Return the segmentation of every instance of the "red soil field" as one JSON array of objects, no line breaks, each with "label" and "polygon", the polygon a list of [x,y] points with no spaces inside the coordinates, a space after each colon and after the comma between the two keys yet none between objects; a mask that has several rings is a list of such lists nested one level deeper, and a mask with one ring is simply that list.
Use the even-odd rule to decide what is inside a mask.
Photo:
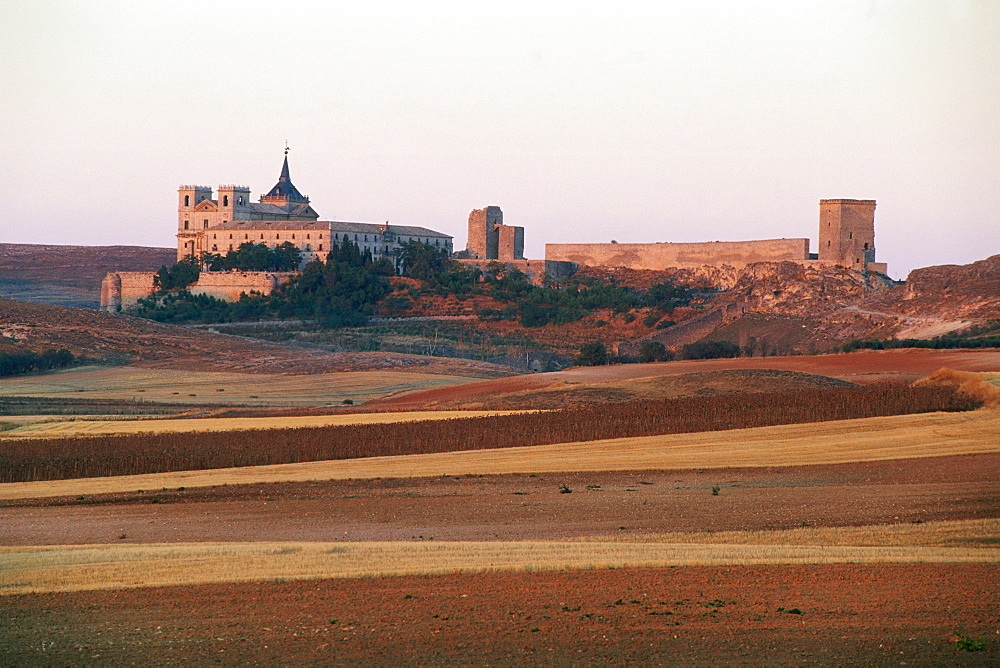
[{"label": "red soil field", "polygon": [[[448,665],[606,665],[610,664],[693,665],[835,665],[996,665],[1000,648],[998,616],[1000,568],[997,564],[819,565],[815,566],[695,567],[400,577],[366,579],[233,584],[4,597],[0,606],[0,662],[6,665],[46,664],[73,665],[116,664],[159,665],[223,664]],[[959,634],[986,640],[986,651],[962,652],[955,648]]]},{"label": "red soil field", "polygon": [[402,393],[366,405],[374,408],[411,409],[422,408],[432,404],[456,401],[473,401],[477,398],[543,388],[565,383],[582,384],[710,371],[757,369],[777,369],[830,377],[857,383],[872,383],[887,380],[915,380],[945,367],[966,371],[1000,371],[1000,349],[979,351],[952,350],[913,350],[859,351],[847,354],[804,356],[676,361],[672,362],[594,367],[574,367],[563,371],[511,377],[465,384],[460,386]]}]

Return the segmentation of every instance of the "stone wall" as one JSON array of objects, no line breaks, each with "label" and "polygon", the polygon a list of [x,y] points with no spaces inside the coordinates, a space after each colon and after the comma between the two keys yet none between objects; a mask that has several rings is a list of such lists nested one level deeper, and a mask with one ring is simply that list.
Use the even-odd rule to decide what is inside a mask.
[{"label": "stone wall", "polygon": [[138,299],[150,296],[155,291],[153,272],[113,272],[107,274],[102,282],[101,291],[101,310],[113,312],[137,305]]},{"label": "stone wall", "polygon": [[[256,292],[266,296],[280,285],[286,283],[297,274],[288,272],[201,272],[198,281],[187,288],[193,295],[204,294],[226,301],[237,301],[243,293]],[[154,272],[115,272],[107,274],[102,282],[101,297],[101,309],[112,312],[136,306],[139,299],[150,297],[155,291]]]},{"label": "stone wall", "polygon": [[[504,266],[515,268],[522,272],[534,283],[540,285],[546,276],[552,281],[556,281],[574,274],[578,268],[577,264],[570,262],[566,262],[543,260],[522,260],[501,261]],[[499,260],[469,259],[455,259],[465,266],[473,266],[485,271],[490,264]]]},{"label": "stone wall", "polygon": [[733,242],[622,244],[614,243],[580,244],[546,244],[545,261],[569,262],[590,266],[625,267],[635,269],[660,270],[671,268],[692,269],[704,266],[730,266],[737,270],[756,262],[771,262],[784,260],[805,261],[809,259],[809,239],[773,239],[768,240]]},{"label": "stone wall", "polygon": [[202,294],[226,301],[237,301],[243,293],[248,294],[255,292],[265,295],[271,294],[278,286],[288,282],[297,273],[281,272],[248,272],[232,271],[230,272],[201,272],[198,281],[188,288],[191,293],[197,295]]}]

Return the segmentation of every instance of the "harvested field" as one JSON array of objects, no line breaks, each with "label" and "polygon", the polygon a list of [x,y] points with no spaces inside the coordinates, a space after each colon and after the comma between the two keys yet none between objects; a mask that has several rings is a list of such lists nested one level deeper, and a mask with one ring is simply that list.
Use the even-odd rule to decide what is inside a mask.
[{"label": "harvested field", "polygon": [[595,367],[575,367],[564,371],[473,382],[455,387],[413,391],[373,402],[370,406],[389,409],[426,408],[440,404],[473,408],[487,400],[495,404],[500,395],[571,385],[585,385],[683,374],[738,370],[783,370],[865,384],[889,380],[915,381],[944,367],[962,371],[983,372],[1000,372],[1000,350],[895,350],[875,351],[865,350],[847,354],[678,361],[673,362]]},{"label": "harvested field", "polygon": [[99,420],[46,422],[29,424],[0,433],[0,438],[56,438],[70,436],[84,436],[89,437],[119,435],[206,432],[226,432],[254,430],[290,429],[353,425],[385,424],[435,420],[471,418],[513,414],[517,411],[412,411],[391,413],[362,413],[282,417],[212,418],[123,420]]},{"label": "harvested field", "polygon": [[144,403],[195,403],[209,405],[285,406],[340,406],[345,398],[357,403],[399,392],[460,384],[471,381],[468,377],[398,371],[370,371],[325,373],[306,375],[276,374],[272,375],[127,367],[89,367],[48,374],[5,378],[0,387],[0,396],[43,397],[73,399],[107,399]]},{"label": "harvested field", "polygon": [[962,413],[933,413],[688,434],[678,434],[486,450],[475,450],[221,469],[36,482],[13,482],[0,485],[0,499],[96,494],[162,488],[336,479],[520,473],[547,473],[616,470],[649,470],[742,467],[795,466],[1000,452],[1000,410],[985,410]]},{"label": "harvested field", "polygon": [[[628,664],[783,664],[896,665],[993,664],[997,656],[996,614],[1000,568],[997,564],[838,564],[602,570],[532,573],[501,573],[211,585],[5,597],[0,616],[5,632],[0,658],[5,664],[126,664],[157,665],[220,663],[408,665],[412,664],[591,665]],[[986,651],[970,653],[955,650],[959,634],[986,640]]]},{"label": "harvested field", "polygon": [[397,541],[352,543],[195,543],[110,546],[0,547],[0,595],[166,586],[186,586],[211,583],[303,579],[360,578],[453,573],[588,570],[613,568],[782,564],[893,563],[1000,563],[1000,549],[967,547],[880,546],[727,543],[615,542],[496,541],[488,542],[414,542]]}]

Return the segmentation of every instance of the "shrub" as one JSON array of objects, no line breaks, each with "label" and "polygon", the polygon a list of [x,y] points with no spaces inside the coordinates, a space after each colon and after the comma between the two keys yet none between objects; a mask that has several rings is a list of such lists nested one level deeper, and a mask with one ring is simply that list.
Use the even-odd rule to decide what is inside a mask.
[{"label": "shrub", "polygon": [[673,357],[673,353],[662,343],[655,341],[646,341],[640,346],[639,357],[640,361],[646,363],[660,361],[670,361]]},{"label": "shrub", "polygon": [[729,341],[702,341],[683,345],[681,355],[682,359],[699,359],[732,358],[739,357],[741,350],[738,345]]},{"label": "shrub", "polygon": [[609,364],[609,358],[608,353],[603,343],[595,341],[583,344],[580,348],[579,354],[575,360],[575,364],[579,366],[597,366]]}]

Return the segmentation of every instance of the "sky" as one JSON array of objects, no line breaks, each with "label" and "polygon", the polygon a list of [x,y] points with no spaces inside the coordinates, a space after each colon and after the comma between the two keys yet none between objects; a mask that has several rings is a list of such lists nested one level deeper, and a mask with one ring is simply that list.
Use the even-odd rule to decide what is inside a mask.
[{"label": "sky", "polygon": [[526,257],[543,258],[545,243],[700,241],[809,237],[815,253],[820,198],[876,199],[876,253],[896,279],[918,266],[968,263],[1000,252],[1000,2],[993,0],[906,0],[574,2],[183,2],[1,0],[0,16],[0,243],[175,246],[178,185],[248,184],[255,198],[275,185],[287,140],[292,179],[323,219],[418,225],[449,233],[463,249],[469,211],[489,205],[501,206],[506,224],[525,227]]}]

